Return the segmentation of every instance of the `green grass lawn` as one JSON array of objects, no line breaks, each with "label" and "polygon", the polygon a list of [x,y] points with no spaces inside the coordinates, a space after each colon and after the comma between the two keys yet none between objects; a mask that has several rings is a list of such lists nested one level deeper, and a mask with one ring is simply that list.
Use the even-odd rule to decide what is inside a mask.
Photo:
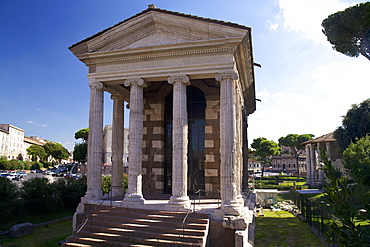
[{"label": "green grass lawn", "polygon": [[258,216],[256,219],[255,244],[256,247],[276,246],[300,246],[325,247],[322,243],[318,238],[310,229],[306,223],[302,221],[297,217],[290,213],[285,211],[276,211],[264,210],[264,216]]},{"label": "green grass lawn", "polygon": [[0,236],[0,246],[25,247],[54,247],[58,246],[58,242],[66,239],[70,235],[72,234],[72,219],[68,219],[70,220],[66,220],[51,224],[35,228],[32,234],[24,237],[18,238],[11,238],[4,236]]}]

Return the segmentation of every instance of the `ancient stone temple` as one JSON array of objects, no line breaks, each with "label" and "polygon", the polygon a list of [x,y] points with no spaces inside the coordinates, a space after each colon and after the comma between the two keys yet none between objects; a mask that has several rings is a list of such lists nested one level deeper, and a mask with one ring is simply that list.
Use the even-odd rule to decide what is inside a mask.
[{"label": "ancient stone temple", "polygon": [[[157,195],[167,199],[163,209],[173,211],[185,211],[192,209],[190,200],[195,192],[202,192],[202,198],[220,198],[220,205],[217,214],[230,218],[224,219],[224,227],[233,226],[232,217],[242,216],[245,209],[245,195],[243,191],[247,189],[243,182],[247,169],[247,116],[255,111],[255,88],[251,36],[251,28],[236,24],[173,12],[149,6],[150,8],[69,47],[73,54],[87,66],[90,94],[89,129],[87,191],[77,211],[83,212],[83,205],[96,204],[103,198],[101,187],[101,179],[104,92],[109,92],[113,101],[112,176],[112,193],[116,205],[131,208],[145,207],[148,201],[146,197],[152,198]],[[124,102],[128,102],[129,118],[128,188],[125,194],[122,189],[122,164],[123,146]]]}]

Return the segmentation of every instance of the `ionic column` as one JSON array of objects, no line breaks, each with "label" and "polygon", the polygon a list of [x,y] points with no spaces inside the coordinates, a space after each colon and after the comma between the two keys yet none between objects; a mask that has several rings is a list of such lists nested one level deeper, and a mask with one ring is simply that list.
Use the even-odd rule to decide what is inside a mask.
[{"label": "ionic column", "polygon": [[123,189],[122,185],[123,173],[123,156],[124,134],[124,102],[123,98],[119,95],[111,95],[111,99],[113,99],[113,108],[112,131],[112,196],[115,197],[123,198]]},{"label": "ionic column", "polygon": [[177,209],[178,210],[190,208],[190,201],[187,192],[187,186],[188,164],[187,160],[188,142],[188,126],[186,86],[189,84],[189,76],[173,76],[168,78],[168,83],[173,84],[173,117],[172,150],[172,170],[173,174],[172,179],[172,196],[170,197],[169,206]]},{"label": "ionic column", "polygon": [[312,178],[311,160],[310,155],[310,148],[311,144],[306,144],[305,148],[306,150],[306,172],[307,180],[307,184],[311,184],[313,183]]},{"label": "ionic column", "polygon": [[235,93],[234,80],[238,80],[238,75],[234,72],[229,73],[219,74],[216,75],[216,80],[220,82],[220,157],[221,161],[220,168],[220,176],[221,197],[222,201],[221,208],[227,215],[239,215],[243,206],[243,202],[237,188],[239,184],[237,180],[239,178],[237,165],[238,165],[236,158],[237,147],[236,143],[236,134],[235,97],[234,98]]},{"label": "ionic column", "polygon": [[88,199],[102,199],[102,191],[101,186],[103,150],[102,151],[103,137],[103,117],[104,99],[104,95],[103,84],[100,82],[95,80],[95,78],[89,78],[90,94],[89,126],[88,153],[87,162],[88,166],[87,177],[87,190],[85,198]]},{"label": "ionic column", "polygon": [[129,131],[129,161],[128,188],[123,203],[127,203],[144,204],[144,199],[142,193],[142,151],[143,129],[143,89],[146,85],[143,79],[129,79],[124,82],[124,84],[126,87],[130,86],[130,108]]},{"label": "ionic column", "polygon": [[316,184],[316,154],[314,147],[314,144],[311,144],[310,147],[310,157],[311,163],[310,161],[311,168],[311,172],[312,184]]}]

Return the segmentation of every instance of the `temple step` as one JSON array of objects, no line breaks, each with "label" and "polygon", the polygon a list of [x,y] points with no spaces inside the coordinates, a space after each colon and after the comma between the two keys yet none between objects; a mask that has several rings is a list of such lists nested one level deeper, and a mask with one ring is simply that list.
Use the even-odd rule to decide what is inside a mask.
[{"label": "temple step", "polygon": [[209,220],[207,215],[203,214],[166,211],[161,211],[102,206],[92,214],[90,219],[90,215],[86,224],[78,226],[79,231],[74,231],[72,235],[67,238],[67,242],[62,244],[62,246],[135,246],[206,246],[209,226]]}]

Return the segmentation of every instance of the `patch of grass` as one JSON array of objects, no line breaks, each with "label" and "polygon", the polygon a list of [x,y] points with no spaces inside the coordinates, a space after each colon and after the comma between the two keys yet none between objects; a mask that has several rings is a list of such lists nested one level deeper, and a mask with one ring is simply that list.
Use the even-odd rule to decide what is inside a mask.
[{"label": "patch of grass", "polygon": [[40,214],[41,213],[28,214],[20,218],[15,219],[9,222],[3,223],[2,223],[0,227],[0,231],[4,231],[9,230],[12,226],[16,224],[28,222],[34,224],[36,224],[46,222],[57,219],[60,219],[66,217],[71,216],[74,214],[75,210],[70,210],[62,209],[60,210],[48,213]]},{"label": "patch of grass", "polygon": [[0,237],[0,246],[8,246],[10,245],[16,247],[18,246],[21,247],[25,246],[30,247],[53,247],[58,246],[58,242],[65,240],[68,236],[72,234],[72,220],[70,219],[47,225],[35,228],[32,234],[24,237],[18,238]]},{"label": "patch of grass", "polygon": [[318,238],[310,229],[307,224],[302,221],[297,217],[290,213],[285,211],[276,211],[264,210],[264,217],[260,216],[256,218],[255,247],[278,246],[306,246],[325,247],[322,243]]}]

